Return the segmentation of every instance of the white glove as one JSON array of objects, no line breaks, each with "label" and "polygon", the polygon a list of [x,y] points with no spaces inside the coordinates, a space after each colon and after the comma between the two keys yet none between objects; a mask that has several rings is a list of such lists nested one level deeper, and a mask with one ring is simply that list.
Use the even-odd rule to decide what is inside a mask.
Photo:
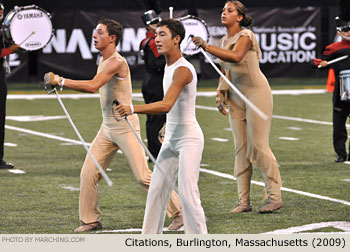
[{"label": "white glove", "polygon": [[50,84],[51,85],[58,85],[60,86],[63,79],[64,78],[58,75],[53,73],[54,72],[49,72],[44,75],[44,82],[46,85]]},{"label": "white glove", "polygon": [[193,37],[192,39],[193,43],[197,46],[195,47],[202,47],[205,51],[208,45],[201,37]]}]

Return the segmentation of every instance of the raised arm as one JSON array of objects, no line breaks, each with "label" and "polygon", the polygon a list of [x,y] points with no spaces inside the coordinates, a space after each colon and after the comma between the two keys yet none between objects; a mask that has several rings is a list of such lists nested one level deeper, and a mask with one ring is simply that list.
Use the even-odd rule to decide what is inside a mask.
[{"label": "raised arm", "polygon": [[198,37],[194,37],[193,42],[197,45],[195,46],[200,46],[205,50],[220,59],[224,61],[233,63],[240,62],[246,54],[251,46],[253,44],[248,36],[241,36],[232,50],[223,49],[206,43],[202,38]]},{"label": "raised arm", "polygon": [[[128,68],[122,60],[115,58],[116,59],[111,59],[105,69],[96,75],[95,75],[93,79],[89,80],[80,80],[64,79],[64,78],[53,73],[48,73],[44,75],[44,80],[46,84],[57,85],[61,86],[63,85],[68,88],[78,91],[90,93],[95,93],[99,88],[105,84],[116,74],[124,74],[125,70],[124,68]],[[63,79],[65,80],[63,84]],[[120,76],[123,77],[125,76]]]}]

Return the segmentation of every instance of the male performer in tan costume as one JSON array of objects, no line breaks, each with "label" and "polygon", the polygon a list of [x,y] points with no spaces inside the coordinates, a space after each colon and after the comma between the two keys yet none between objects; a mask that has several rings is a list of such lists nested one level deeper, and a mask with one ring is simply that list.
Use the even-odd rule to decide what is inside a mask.
[{"label": "male performer in tan costume", "polygon": [[[125,120],[116,121],[112,113],[112,100],[117,99],[121,102],[131,104],[132,100],[131,96],[132,94],[130,72],[127,62],[115,49],[122,35],[122,26],[116,21],[109,19],[103,19],[98,22],[96,30],[93,36],[95,46],[100,52],[102,56],[99,63],[97,73],[92,80],[78,81],[64,78],[52,73],[46,73],[44,79],[47,84],[65,86],[71,89],[86,92],[93,93],[99,90],[103,119],[102,125],[91,145],[90,150],[103,169],[108,167],[118,149],[122,150],[134,175],[144,189],[148,191],[151,179],[152,173],[148,167],[144,151],[142,147],[128,125]],[[78,232],[83,232],[102,228],[100,221],[100,211],[98,207],[98,189],[97,182],[101,177],[95,165],[89,155],[87,155],[81,172],[80,199],[79,205],[80,219],[84,224],[73,231]],[[171,230],[178,230],[183,224],[179,200],[178,195],[173,191],[167,206],[167,217],[175,216],[173,221],[168,228]],[[128,117],[129,121],[140,136],[140,131],[139,120],[136,114]]]}]

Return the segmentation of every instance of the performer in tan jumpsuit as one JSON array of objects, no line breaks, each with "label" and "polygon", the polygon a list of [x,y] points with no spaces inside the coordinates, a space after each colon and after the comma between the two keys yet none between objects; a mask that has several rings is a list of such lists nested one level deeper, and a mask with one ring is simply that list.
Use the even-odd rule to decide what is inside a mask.
[{"label": "performer in tan jumpsuit", "polygon": [[[152,174],[146,161],[145,152],[125,120],[116,121],[112,113],[112,102],[115,98],[124,103],[132,103],[132,94],[130,72],[127,61],[115,50],[122,34],[122,26],[116,21],[109,19],[103,19],[98,22],[93,38],[95,46],[102,54],[96,75],[92,80],[82,81],[77,81],[61,77],[52,73],[47,73],[44,78],[46,83],[54,85],[65,86],[72,89],[84,92],[95,92],[99,89],[103,120],[101,127],[91,145],[90,150],[103,169],[106,169],[114,157],[116,152],[121,149],[134,175],[143,188],[148,192]],[[84,224],[73,231],[78,232],[83,232],[102,228],[100,221],[100,211],[98,207],[98,187],[97,183],[101,176],[89,155],[87,155],[81,172],[80,198],[79,205],[80,219]],[[175,216],[173,222],[168,228],[174,230],[178,229],[183,225],[179,199],[178,195],[173,191],[167,206],[167,217]],[[135,114],[127,118],[140,137],[140,129],[138,116]]]},{"label": "performer in tan jumpsuit", "polygon": [[250,26],[252,19],[246,15],[246,10],[243,4],[238,1],[228,1],[224,6],[221,17],[222,24],[226,27],[227,33],[220,41],[220,48],[208,44],[202,39],[198,37],[193,38],[194,43],[219,58],[219,62],[225,75],[248,99],[268,116],[268,120],[264,121],[240,98],[235,94],[225,81],[221,78],[219,84],[217,94],[218,109],[222,114],[226,115],[225,105],[229,105],[230,122],[234,137],[235,143],[235,158],[234,175],[237,179],[239,202],[230,212],[235,213],[253,211],[250,202],[250,182],[252,174],[252,161],[256,161],[256,165],[261,171],[265,184],[265,189],[268,198],[265,204],[259,211],[259,213],[265,213],[272,212],[281,208],[282,204],[280,187],[282,183],[279,170],[276,159],[269,146],[269,135],[272,115],[273,103],[271,91],[270,87],[266,78],[259,68],[259,61],[260,49],[254,33],[250,30],[242,28],[241,26]]}]

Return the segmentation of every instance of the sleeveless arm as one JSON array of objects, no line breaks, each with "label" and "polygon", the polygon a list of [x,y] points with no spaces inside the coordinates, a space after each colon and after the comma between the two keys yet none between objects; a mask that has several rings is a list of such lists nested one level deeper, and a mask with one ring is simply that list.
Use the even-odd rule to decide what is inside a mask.
[{"label": "sleeveless arm", "polygon": [[[172,83],[166,93],[162,101],[147,104],[139,105],[134,105],[134,113],[143,114],[161,114],[168,113],[171,109],[175,103],[181,92],[186,85],[192,82],[193,77],[190,69],[184,66],[180,66],[174,71]],[[116,112],[122,116],[130,115],[131,113],[130,105],[126,104],[117,105]]]},{"label": "sleeveless arm", "polygon": [[92,80],[78,80],[66,79],[65,82],[65,87],[78,91],[90,93],[94,93],[101,87],[107,83],[112,77],[123,69],[123,64],[125,64],[122,60],[116,59],[112,59],[109,63],[104,70],[97,74],[96,74]]}]

